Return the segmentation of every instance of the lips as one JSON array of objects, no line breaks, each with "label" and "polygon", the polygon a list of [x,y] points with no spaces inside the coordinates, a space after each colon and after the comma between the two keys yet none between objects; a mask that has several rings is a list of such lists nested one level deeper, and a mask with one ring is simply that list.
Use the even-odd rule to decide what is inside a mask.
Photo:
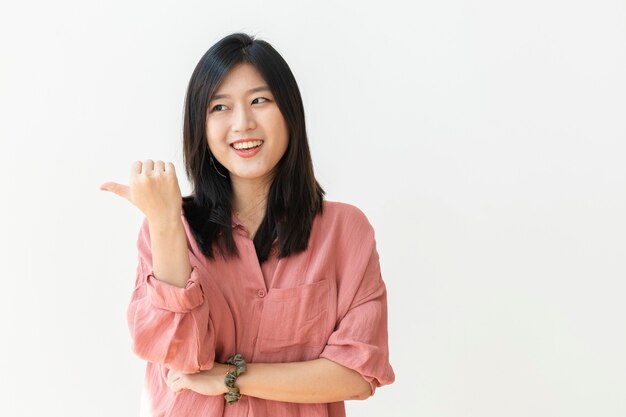
[{"label": "lips", "polygon": [[253,149],[258,147],[262,145],[263,141],[254,139],[252,140],[243,140],[237,141],[231,144],[232,147],[236,150],[244,151]]},{"label": "lips", "polygon": [[245,158],[249,158],[257,154],[260,150],[262,146],[264,141],[259,139],[251,138],[244,138],[246,139],[237,140],[229,145],[234,149],[235,153],[241,157]]}]

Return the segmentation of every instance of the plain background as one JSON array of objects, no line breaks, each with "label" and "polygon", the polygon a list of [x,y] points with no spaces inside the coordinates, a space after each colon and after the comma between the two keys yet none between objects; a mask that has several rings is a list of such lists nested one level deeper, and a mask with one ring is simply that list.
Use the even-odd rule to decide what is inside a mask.
[{"label": "plain background", "polygon": [[0,164],[1,168],[0,413],[4,416],[137,416],[145,364],[131,354],[125,313],[135,276],[137,235],[143,215],[123,199],[97,189],[105,180],[126,183],[133,160],[158,159],[174,161],[184,194],[189,190],[182,166],[181,126],[184,91],[194,66],[210,45],[229,32],[247,31],[271,42],[290,63],[303,95],[316,174],[330,198],[360,206],[375,227],[384,278],[388,284],[391,358],[398,380],[367,401],[347,403],[351,416],[626,416],[626,263],[626,2],[535,0],[521,2],[444,0],[428,2],[290,1],[80,1],[3,2],[0,11]]}]

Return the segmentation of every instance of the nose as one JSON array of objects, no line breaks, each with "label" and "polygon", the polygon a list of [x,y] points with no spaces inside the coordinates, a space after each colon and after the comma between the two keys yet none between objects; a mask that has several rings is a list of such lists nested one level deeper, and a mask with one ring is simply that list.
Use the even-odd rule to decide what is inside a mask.
[{"label": "nose", "polygon": [[233,132],[241,132],[254,129],[256,127],[256,123],[254,119],[254,115],[252,111],[249,107],[245,106],[239,106],[233,111],[233,115],[232,128]]}]

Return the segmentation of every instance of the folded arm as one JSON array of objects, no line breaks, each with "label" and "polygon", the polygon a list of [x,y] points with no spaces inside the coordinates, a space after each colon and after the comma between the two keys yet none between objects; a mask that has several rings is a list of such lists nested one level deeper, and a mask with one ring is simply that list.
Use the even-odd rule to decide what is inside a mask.
[{"label": "folded arm", "polygon": [[[370,384],[357,372],[327,359],[321,358],[309,361],[285,363],[251,363],[247,365],[247,371],[238,378],[235,384],[240,390],[241,394],[269,400],[298,403],[326,403],[347,400],[359,400],[368,398],[371,394]],[[217,364],[210,370],[190,375],[175,371],[169,371],[167,382],[169,387],[176,392],[186,389],[192,390],[205,395],[221,395],[228,392],[223,378],[228,370],[228,365],[222,364]]]}]

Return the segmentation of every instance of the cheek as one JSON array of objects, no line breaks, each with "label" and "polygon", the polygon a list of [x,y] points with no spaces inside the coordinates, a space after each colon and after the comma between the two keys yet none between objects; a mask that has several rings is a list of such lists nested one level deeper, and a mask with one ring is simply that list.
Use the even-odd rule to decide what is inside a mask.
[{"label": "cheek", "polygon": [[283,144],[284,148],[286,148],[288,144],[289,137],[289,133],[287,124],[282,115],[278,115],[273,122],[277,129],[276,134],[280,139]]},{"label": "cheek", "polygon": [[206,118],[206,127],[207,131],[210,129],[214,131],[223,131],[228,124],[228,118],[223,114],[218,114]]},{"label": "cheek", "polygon": [[206,141],[210,151],[213,152],[215,148],[215,141],[212,135],[208,133],[210,132],[209,131],[207,128],[206,137],[207,135],[207,139]]},{"label": "cheek", "polygon": [[223,139],[224,133],[219,123],[215,123],[207,122],[206,127],[206,132],[207,142],[211,150],[213,150],[220,146],[220,144],[225,143]]}]

